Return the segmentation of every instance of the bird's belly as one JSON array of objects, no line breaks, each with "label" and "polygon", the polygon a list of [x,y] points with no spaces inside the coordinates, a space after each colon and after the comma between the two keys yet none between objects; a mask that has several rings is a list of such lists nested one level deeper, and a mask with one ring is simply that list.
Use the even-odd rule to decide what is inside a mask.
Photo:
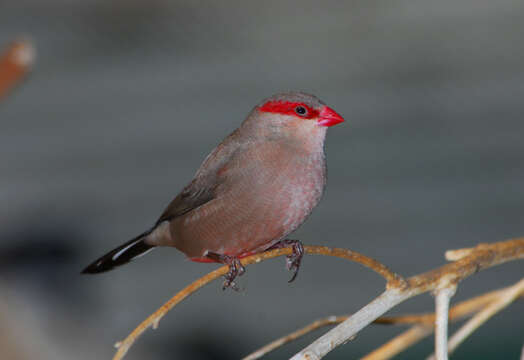
[{"label": "bird's belly", "polygon": [[207,251],[234,256],[238,256],[263,251],[286,236],[297,228],[308,216],[321,197],[324,185],[324,179],[323,174],[308,173],[301,176],[295,173],[292,177],[287,177],[283,180],[276,180],[269,186],[264,187],[264,191],[259,191],[255,188],[240,192],[250,196],[237,196],[238,192],[232,192],[213,200],[201,207],[173,221],[171,225],[171,231],[176,247],[191,258],[201,258]]}]

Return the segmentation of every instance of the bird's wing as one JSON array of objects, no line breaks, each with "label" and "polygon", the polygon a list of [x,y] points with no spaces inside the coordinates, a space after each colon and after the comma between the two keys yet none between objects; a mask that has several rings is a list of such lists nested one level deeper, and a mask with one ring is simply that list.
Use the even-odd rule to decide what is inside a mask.
[{"label": "bird's wing", "polygon": [[183,215],[192,210],[197,208],[213,199],[215,196],[215,186],[211,187],[200,187],[196,186],[194,181],[186,187],[180,194],[173,199],[160,216],[156,224],[157,225],[165,221],[169,221],[175,218]]},{"label": "bird's wing", "polygon": [[224,175],[224,169],[228,168],[229,164],[236,158],[245,144],[240,138],[237,130],[232,133],[207,156],[200,167],[191,183],[187,185],[179,195],[174,198],[164,211],[158,220],[156,226],[165,221],[168,221],[181,216],[195,209],[212,200],[216,197],[217,189],[220,185],[227,181]]}]

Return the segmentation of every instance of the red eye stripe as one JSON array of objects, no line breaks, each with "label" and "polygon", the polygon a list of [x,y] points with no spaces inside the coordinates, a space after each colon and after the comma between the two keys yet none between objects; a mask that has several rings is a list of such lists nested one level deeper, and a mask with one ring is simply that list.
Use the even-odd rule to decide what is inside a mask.
[{"label": "red eye stripe", "polygon": [[[268,101],[258,109],[262,112],[276,113],[284,115],[292,115],[301,118],[309,119],[317,117],[319,113],[318,111],[302,103],[298,102],[271,101]],[[299,106],[303,107],[308,110],[306,115],[300,115],[295,112],[295,108]]]}]

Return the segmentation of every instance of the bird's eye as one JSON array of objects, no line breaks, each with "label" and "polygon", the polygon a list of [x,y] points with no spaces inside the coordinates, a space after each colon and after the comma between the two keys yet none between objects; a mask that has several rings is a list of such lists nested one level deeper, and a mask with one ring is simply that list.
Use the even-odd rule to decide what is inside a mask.
[{"label": "bird's eye", "polygon": [[304,116],[307,115],[307,109],[303,106],[298,106],[295,108],[295,112],[300,116]]}]

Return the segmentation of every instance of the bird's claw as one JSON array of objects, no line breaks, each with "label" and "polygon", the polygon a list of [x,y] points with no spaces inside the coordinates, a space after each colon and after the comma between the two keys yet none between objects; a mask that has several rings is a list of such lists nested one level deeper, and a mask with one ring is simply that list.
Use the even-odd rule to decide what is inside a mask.
[{"label": "bird's claw", "polygon": [[283,248],[291,246],[292,248],[292,254],[286,256],[286,267],[289,271],[293,271],[293,274],[291,278],[288,282],[289,283],[293,282],[297,277],[301,262],[304,252],[304,248],[301,242],[298,240],[285,239],[280,241],[272,246],[268,249],[276,249]]},{"label": "bird's claw", "polygon": [[229,264],[229,271],[224,276],[225,279],[222,288],[224,290],[230,288],[236,291],[239,291],[239,289],[234,281],[237,276],[242,276],[245,272],[245,268],[240,262],[238,258],[226,256],[231,259],[225,264]]},{"label": "bird's claw", "polygon": [[301,262],[304,252],[303,246],[301,242],[297,240],[297,241],[293,243],[293,251],[291,255],[286,256],[286,266],[289,271],[293,271],[293,274],[291,278],[288,282],[289,283],[293,282],[295,279],[297,277]]},{"label": "bird's claw", "polygon": [[240,290],[237,286],[234,280],[235,280],[237,276],[242,276],[245,272],[245,268],[237,257],[226,255],[219,254],[211,252],[207,252],[205,256],[206,256],[213,260],[224,264],[229,266],[229,270],[224,276],[224,280],[222,288],[224,290],[230,288],[236,291]]}]

